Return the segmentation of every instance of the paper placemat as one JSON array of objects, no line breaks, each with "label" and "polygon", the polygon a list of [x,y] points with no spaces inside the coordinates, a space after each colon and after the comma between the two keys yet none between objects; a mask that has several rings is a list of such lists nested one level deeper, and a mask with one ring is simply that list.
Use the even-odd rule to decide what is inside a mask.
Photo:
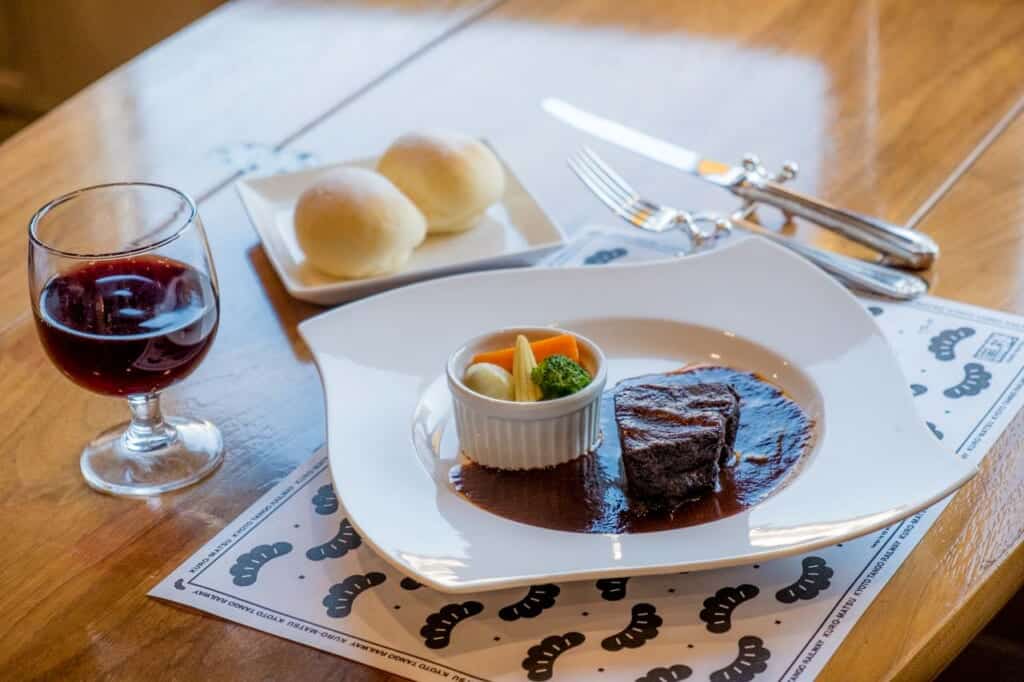
[{"label": "paper placemat", "polygon": [[[946,506],[948,500],[877,533],[807,554],[750,566],[695,573],[553,584],[470,595],[444,595],[406,578],[372,552],[347,521],[344,508],[333,492],[325,451],[319,451],[153,589],[151,595],[197,608],[239,623],[416,680],[634,680],[645,682],[673,682],[687,679],[726,682],[811,679],[821,670],[853,625]],[[891,343],[930,430],[953,453],[976,462],[989,449],[1024,402],[1023,318],[932,298],[902,304],[863,300]],[[549,259],[548,265],[592,265],[648,259],[678,252],[680,244],[606,230],[590,230]]]}]

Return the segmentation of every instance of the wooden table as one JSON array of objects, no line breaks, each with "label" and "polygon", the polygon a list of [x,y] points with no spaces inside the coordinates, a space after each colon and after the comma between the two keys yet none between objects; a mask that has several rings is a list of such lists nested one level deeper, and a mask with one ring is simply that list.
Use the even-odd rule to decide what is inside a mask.
[{"label": "wooden table", "polygon": [[[729,160],[754,150],[773,165],[794,157],[804,167],[797,187],[895,221],[915,221],[939,240],[945,252],[933,275],[939,296],[1024,313],[1024,156],[1024,119],[1018,119],[1024,78],[1024,5],[1009,3],[814,2],[696,3],[513,0],[430,2],[423,0],[263,0],[229,4],[87,89],[0,147],[0,376],[0,436],[7,452],[0,462],[0,524],[5,560],[0,563],[0,669],[6,679],[388,679],[376,671],[227,622],[148,599],[145,591],[323,443],[323,409],[319,381],[294,326],[319,310],[288,298],[269,266],[230,184],[251,164],[268,168],[304,151],[326,161],[377,152],[396,134],[428,124],[464,129],[488,137],[550,212],[567,230],[609,217],[568,174],[561,161],[584,140],[539,112],[538,99],[553,94]],[[109,498],[88,490],[78,473],[77,454],[87,438],[125,417],[121,402],[90,395],[63,380],[41,352],[30,317],[24,268],[26,220],[43,200],[78,186],[123,178],[144,178],[180,185],[199,198],[223,288],[223,318],[218,342],[197,374],[167,394],[167,410],[203,415],[221,425],[228,447],[227,463],[210,479],[188,490],[144,501]],[[1021,584],[1024,571],[1023,420],[1018,418],[986,460],[981,474],[961,492],[853,631],[826,671],[826,679],[930,678],[942,668]],[[729,199],[630,155],[608,151],[606,155],[644,190],[683,205],[728,208]],[[798,236],[832,248],[850,249],[830,236],[800,226]]]}]

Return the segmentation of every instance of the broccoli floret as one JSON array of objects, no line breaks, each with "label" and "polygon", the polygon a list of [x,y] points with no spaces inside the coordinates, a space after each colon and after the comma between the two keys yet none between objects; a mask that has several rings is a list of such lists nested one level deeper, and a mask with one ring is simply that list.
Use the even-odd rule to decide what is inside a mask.
[{"label": "broccoli floret", "polygon": [[577,363],[565,355],[552,355],[543,360],[539,365],[532,370],[531,379],[541,390],[543,399],[548,400],[570,395],[579,391],[588,385],[592,379],[589,373]]}]

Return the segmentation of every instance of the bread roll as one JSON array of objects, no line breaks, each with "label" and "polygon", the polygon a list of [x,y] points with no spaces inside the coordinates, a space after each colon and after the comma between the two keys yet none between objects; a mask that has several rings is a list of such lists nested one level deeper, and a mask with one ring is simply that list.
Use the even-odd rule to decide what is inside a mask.
[{"label": "bread roll", "polygon": [[297,202],[294,219],[297,240],[309,261],[317,268],[331,275],[346,278],[363,278],[395,271],[407,262],[412,252],[426,236],[426,220],[415,205],[386,178],[370,170],[347,167],[331,171],[303,192]]},{"label": "bread roll", "polygon": [[417,206],[427,219],[430,234],[460,232],[473,227],[488,207],[503,195],[505,186],[504,172],[501,164],[488,147],[474,138],[458,133],[442,131],[430,131],[403,135],[390,146],[378,162],[378,171],[387,177]]}]

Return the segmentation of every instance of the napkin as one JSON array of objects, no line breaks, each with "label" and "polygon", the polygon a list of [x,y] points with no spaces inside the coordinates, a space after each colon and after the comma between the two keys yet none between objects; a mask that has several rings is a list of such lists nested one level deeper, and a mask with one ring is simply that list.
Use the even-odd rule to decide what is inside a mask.
[{"label": "napkin", "polygon": [[[715,571],[533,585],[527,588],[455,596],[436,592],[403,575],[375,554],[350,524],[330,478],[325,451],[321,449],[157,585],[150,594],[415,680],[627,680],[669,682],[689,679],[716,682],[814,679],[882,588],[946,506],[947,500],[881,531],[803,555]],[[865,298],[863,302],[893,346],[929,430],[953,454],[977,462],[992,445],[1024,402],[1024,318],[933,298],[898,304]],[[685,243],[605,229],[590,229],[547,260],[546,264],[595,266],[673,256],[687,249]]]}]

